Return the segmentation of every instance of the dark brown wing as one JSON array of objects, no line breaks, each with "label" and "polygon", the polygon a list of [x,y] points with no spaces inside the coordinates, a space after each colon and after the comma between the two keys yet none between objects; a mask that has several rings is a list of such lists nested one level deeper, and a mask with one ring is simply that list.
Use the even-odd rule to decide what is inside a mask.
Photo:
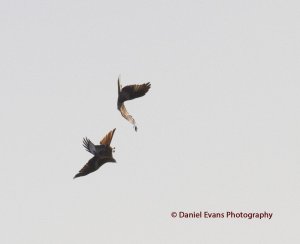
[{"label": "dark brown wing", "polygon": [[119,95],[119,101],[120,103],[140,97],[144,96],[149,90],[151,86],[150,82],[139,85],[129,85],[122,88],[121,92]]},{"label": "dark brown wing", "polygon": [[124,104],[123,102],[119,109],[121,113],[122,116],[132,124],[133,124],[135,131],[137,131],[137,128],[136,123],[134,119],[128,112],[126,109],[125,105]]},{"label": "dark brown wing", "polygon": [[74,178],[75,178],[79,177],[84,176],[91,173],[95,171],[101,166],[105,163],[101,163],[101,160],[98,159],[100,158],[94,157],[90,159],[79,172],[79,173],[74,176]]},{"label": "dark brown wing", "polygon": [[96,155],[96,148],[94,144],[87,138],[84,138],[83,141],[83,145],[87,151],[93,154],[94,155]]},{"label": "dark brown wing", "polygon": [[116,128],[112,130],[106,135],[105,136],[100,142],[101,145],[105,145],[110,146],[110,144],[112,140],[114,133],[116,129]]}]

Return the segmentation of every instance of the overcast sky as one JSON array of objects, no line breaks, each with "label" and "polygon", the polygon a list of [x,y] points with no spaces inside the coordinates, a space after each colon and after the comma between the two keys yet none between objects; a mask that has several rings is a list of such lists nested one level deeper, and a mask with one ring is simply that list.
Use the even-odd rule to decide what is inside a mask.
[{"label": "overcast sky", "polygon": [[[300,243],[299,231],[300,117],[300,46],[300,5],[298,1],[233,1],[90,1],[58,0],[54,1],[22,0],[2,0],[0,4],[0,109],[1,113],[0,142],[0,189],[1,193],[0,210],[1,243],[55,244],[104,243],[238,243]],[[106,164],[89,176],[71,179],[92,156],[82,147],[82,138],[86,136],[96,144],[112,128],[117,128],[111,145],[116,147],[115,158],[118,164]],[[117,78],[121,74],[122,85],[150,82],[152,86],[146,96],[126,103],[127,108],[137,121],[138,133],[117,111]],[[197,212],[203,211],[216,212],[273,212],[273,219],[183,219],[170,217],[172,211]]]}]

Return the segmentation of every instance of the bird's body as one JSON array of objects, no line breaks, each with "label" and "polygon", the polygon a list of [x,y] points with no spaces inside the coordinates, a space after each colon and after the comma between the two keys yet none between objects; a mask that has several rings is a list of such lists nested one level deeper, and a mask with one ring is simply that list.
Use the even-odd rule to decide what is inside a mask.
[{"label": "bird's body", "polygon": [[135,131],[137,131],[137,128],[136,123],[134,119],[128,112],[125,107],[124,102],[130,100],[140,97],[144,96],[149,90],[151,88],[151,84],[149,83],[150,82],[139,85],[131,85],[125,86],[123,89],[120,83],[120,77],[118,80],[118,96],[117,107],[119,111],[120,111],[122,116],[132,124],[133,124]]},{"label": "bird's body", "polygon": [[94,145],[89,139],[85,138],[83,140],[83,145],[86,149],[89,152],[94,155],[85,165],[74,177],[75,178],[89,174],[97,170],[104,164],[108,162],[116,162],[116,161],[113,157],[112,153],[114,152],[114,147],[113,149],[110,145],[115,129],[111,131],[100,141],[100,145]]}]

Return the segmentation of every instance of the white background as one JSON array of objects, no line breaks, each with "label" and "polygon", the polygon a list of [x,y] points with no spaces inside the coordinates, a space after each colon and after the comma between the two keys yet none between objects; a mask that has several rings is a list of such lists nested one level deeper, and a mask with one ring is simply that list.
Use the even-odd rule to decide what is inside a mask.
[{"label": "white background", "polygon": [[[298,1],[81,1],[68,0],[46,1],[2,0],[0,4],[0,83],[1,138],[0,143],[0,189],[1,193],[0,210],[1,243],[55,244],[82,243],[300,243],[299,232],[300,117],[299,96],[300,35],[299,31],[300,5]],[[82,138],[86,136],[96,143],[112,128],[117,128],[112,144],[116,149],[114,156],[119,163],[105,165],[90,175],[73,180],[72,178],[91,156],[82,146]],[[117,109],[117,79],[120,73],[123,85],[138,83],[151,82],[152,88],[146,96],[126,103],[127,108],[137,121],[139,129],[137,134]],[[222,219],[173,219],[170,215],[172,211],[249,212],[273,212],[272,220]]]}]

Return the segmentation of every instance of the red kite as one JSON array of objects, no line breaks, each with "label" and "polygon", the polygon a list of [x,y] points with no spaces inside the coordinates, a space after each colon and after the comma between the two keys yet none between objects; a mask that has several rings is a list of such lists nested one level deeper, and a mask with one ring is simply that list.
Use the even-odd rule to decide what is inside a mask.
[{"label": "red kite", "polygon": [[117,161],[113,158],[112,153],[113,153],[115,149],[110,146],[114,133],[116,129],[114,129],[108,133],[100,142],[100,145],[94,145],[88,138],[84,138],[83,141],[83,145],[86,149],[89,152],[94,155],[84,166],[74,177],[75,178],[87,175],[97,170],[104,164],[108,162],[112,162],[114,163]]},{"label": "red kite", "polygon": [[125,86],[123,89],[120,83],[120,76],[118,79],[118,100],[117,105],[118,109],[121,113],[122,116],[132,124],[133,124],[135,131],[137,131],[137,128],[136,123],[134,119],[128,112],[124,104],[125,101],[134,99],[140,97],[144,96],[149,90],[151,86],[150,82],[139,85],[135,84],[136,85],[131,85]]}]

